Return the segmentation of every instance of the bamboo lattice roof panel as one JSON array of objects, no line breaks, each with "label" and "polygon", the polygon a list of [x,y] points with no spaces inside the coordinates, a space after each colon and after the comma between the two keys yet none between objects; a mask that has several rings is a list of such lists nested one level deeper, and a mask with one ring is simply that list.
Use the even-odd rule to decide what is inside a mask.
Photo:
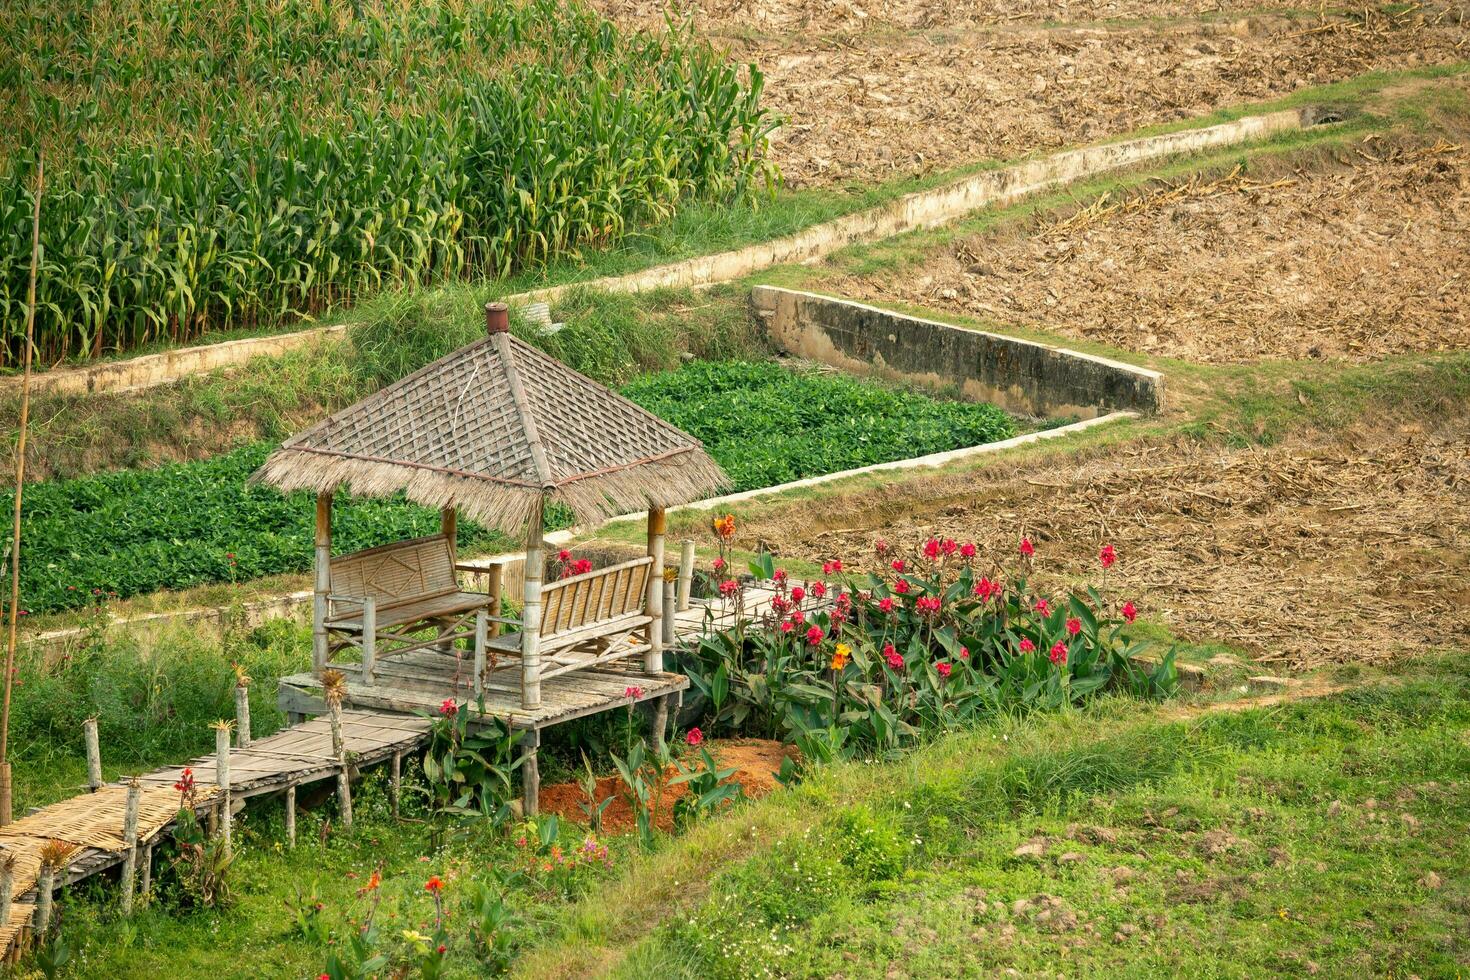
[{"label": "bamboo lattice roof panel", "polygon": [[728,480],[697,439],[510,334],[501,331],[469,345],[392,384],[288,440],[252,478],[284,489],[329,492],[343,486],[362,496],[384,496],[403,490],[411,500],[434,507],[455,506],[480,523],[514,532],[524,525],[543,495],[567,504],[582,522],[595,523],[622,512],[655,506],[666,507],[699,499],[724,487]]}]

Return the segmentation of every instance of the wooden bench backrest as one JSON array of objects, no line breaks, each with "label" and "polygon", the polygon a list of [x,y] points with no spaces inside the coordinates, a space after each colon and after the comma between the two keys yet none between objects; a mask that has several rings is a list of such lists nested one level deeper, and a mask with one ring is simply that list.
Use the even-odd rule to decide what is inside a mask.
[{"label": "wooden bench backrest", "polygon": [[383,545],[332,559],[330,565],[332,594],[358,598],[373,597],[381,607],[447,594],[458,590],[449,540],[441,534]]},{"label": "wooden bench backrest", "polygon": [[653,562],[652,556],[644,557],[547,584],[543,589],[543,615],[541,635],[547,637],[575,630],[587,625],[640,612],[644,609],[649,578]]}]

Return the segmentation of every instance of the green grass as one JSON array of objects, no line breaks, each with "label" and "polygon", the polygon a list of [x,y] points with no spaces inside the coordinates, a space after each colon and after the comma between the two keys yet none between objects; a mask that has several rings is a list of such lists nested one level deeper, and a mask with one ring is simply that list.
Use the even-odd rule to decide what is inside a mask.
[{"label": "green grass", "polygon": [[[1173,720],[1174,709],[1147,710],[1125,702],[1104,703],[1082,712],[1010,722],[946,737],[899,763],[832,768],[791,794],[779,795],[679,841],[565,914],[561,935],[521,962],[524,975],[571,975],[594,961],[632,978],[660,965],[672,976],[885,976],[893,966],[914,977],[988,975],[1260,976],[1284,974],[1457,976],[1468,962],[1465,830],[1470,829],[1470,677],[1458,655],[1409,667],[1404,678],[1315,702]],[[617,900],[642,895],[646,915],[633,920],[610,913]],[[1031,841],[1043,845],[1038,856],[1016,851]]]}]

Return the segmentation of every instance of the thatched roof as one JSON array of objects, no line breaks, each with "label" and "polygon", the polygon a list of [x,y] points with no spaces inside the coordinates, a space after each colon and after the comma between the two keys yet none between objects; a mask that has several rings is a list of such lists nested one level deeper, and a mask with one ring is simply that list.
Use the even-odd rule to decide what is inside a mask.
[{"label": "thatched roof", "polygon": [[567,504],[581,523],[596,523],[620,513],[689,502],[721,490],[729,481],[698,440],[501,329],[402,379],[286,441],[251,478],[288,491],[306,489],[321,493],[345,488],[360,496],[386,496],[402,490],[412,500],[431,507],[454,506],[476,522],[511,532],[520,530],[543,498]]}]

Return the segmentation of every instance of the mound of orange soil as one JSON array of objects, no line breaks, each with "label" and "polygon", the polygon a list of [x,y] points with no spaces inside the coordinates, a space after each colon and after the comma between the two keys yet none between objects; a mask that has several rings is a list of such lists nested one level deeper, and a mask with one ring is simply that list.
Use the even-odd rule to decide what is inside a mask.
[{"label": "mound of orange soil", "polygon": [[[736,772],[730,779],[739,783],[746,797],[761,797],[776,787],[775,776],[786,757],[797,755],[794,747],[777,741],[761,739],[712,739],[707,743],[721,768],[735,767]],[[608,833],[629,832],[636,828],[636,815],[629,796],[619,777],[615,774],[597,780],[596,801],[612,798],[612,802],[603,813],[603,830]],[[579,784],[571,782],[542,787],[539,796],[539,810],[584,824],[588,820],[581,806],[590,802]],[[661,830],[672,831],[673,809],[676,801],[687,794],[687,785],[666,785],[655,812],[655,823]],[[665,775],[668,780],[674,778],[678,771],[670,769]]]}]

